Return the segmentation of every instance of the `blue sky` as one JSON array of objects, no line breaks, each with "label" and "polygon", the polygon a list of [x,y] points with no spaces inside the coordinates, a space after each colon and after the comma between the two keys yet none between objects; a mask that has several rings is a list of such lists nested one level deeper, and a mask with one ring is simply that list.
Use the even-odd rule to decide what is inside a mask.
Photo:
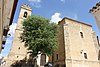
[{"label": "blue sky", "polygon": [[8,53],[10,49],[13,37],[14,31],[16,24],[16,23],[18,19],[20,8],[21,5],[25,4],[29,4],[32,9],[32,14],[37,15],[39,15],[49,19],[52,21],[57,22],[63,18],[66,17],[74,19],[85,23],[89,24],[93,26],[93,29],[99,37],[100,39],[100,34],[98,30],[97,25],[96,25],[94,17],[89,13],[89,9],[90,9],[94,6],[95,6],[98,1],[99,3],[99,0],[19,0],[16,11],[13,22],[14,22],[12,26],[11,25],[11,29],[9,33],[13,34],[9,37],[8,38],[6,43],[5,48],[2,52],[3,55],[6,56],[7,56]]}]

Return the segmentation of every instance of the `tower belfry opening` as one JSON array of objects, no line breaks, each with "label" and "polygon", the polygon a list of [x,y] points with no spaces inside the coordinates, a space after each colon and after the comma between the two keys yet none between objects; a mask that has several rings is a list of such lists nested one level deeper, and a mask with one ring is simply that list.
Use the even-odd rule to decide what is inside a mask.
[{"label": "tower belfry opening", "polygon": [[28,14],[25,10],[23,17],[27,18],[27,14]]}]

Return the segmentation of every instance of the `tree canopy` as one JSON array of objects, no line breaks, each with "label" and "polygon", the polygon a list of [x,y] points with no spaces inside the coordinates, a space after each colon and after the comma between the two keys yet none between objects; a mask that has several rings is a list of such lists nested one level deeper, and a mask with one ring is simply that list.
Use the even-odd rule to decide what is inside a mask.
[{"label": "tree canopy", "polygon": [[50,23],[50,19],[49,21],[48,19],[38,16],[31,15],[33,16],[29,16],[28,18],[24,20],[23,25],[23,33],[21,35],[21,37],[20,37],[23,42],[25,42],[25,46],[28,48],[29,52],[33,57],[37,55],[39,51],[40,52],[48,55],[50,55],[54,52],[57,47],[57,24],[53,23]]}]

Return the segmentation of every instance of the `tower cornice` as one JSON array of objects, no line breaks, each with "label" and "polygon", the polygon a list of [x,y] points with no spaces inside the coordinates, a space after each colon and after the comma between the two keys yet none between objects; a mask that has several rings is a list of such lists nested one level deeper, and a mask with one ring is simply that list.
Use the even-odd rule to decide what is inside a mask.
[{"label": "tower cornice", "polygon": [[21,6],[21,8],[25,8],[24,9],[32,11],[32,8],[27,4],[25,4]]},{"label": "tower cornice", "polygon": [[88,12],[93,14],[99,11],[100,9],[100,2],[98,2],[95,6],[91,7],[93,8],[89,10],[90,11]]}]

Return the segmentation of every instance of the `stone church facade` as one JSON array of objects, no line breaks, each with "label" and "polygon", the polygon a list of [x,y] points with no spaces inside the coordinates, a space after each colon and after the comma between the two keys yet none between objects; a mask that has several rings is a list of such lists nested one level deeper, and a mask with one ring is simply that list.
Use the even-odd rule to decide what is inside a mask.
[{"label": "stone church facade", "polygon": [[95,34],[92,30],[92,26],[88,24],[83,23],[69,18],[64,18],[58,23],[59,27],[59,32],[61,32],[57,35],[59,36],[58,40],[59,44],[58,49],[54,54],[54,66],[57,67],[100,67],[100,60],[99,62],[100,54],[98,52],[99,44],[97,38]]},{"label": "stone church facade", "polygon": [[[43,67],[44,64],[51,60],[53,61],[55,67],[100,67],[100,55],[98,54],[99,52],[99,45],[95,32],[92,31],[92,26],[88,24],[83,23],[69,18],[63,18],[58,24],[59,28],[58,41],[59,42],[58,49],[54,52],[53,56],[48,58],[46,55],[39,54],[37,57],[36,62],[39,67]],[[8,59],[6,60],[6,64],[8,67],[16,61],[18,61],[22,60],[26,58],[29,58],[29,55],[27,53],[27,48],[24,47],[24,43],[22,42],[21,42],[20,38],[20,34],[23,32],[22,25],[23,20],[25,19],[32,14],[32,10],[29,6],[29,5],[24,4],[26,5],[22,5],[20,10],[19,19],[18,17],[18,22],[15,34],[14,39],[11,50],[8,56]],[[40,63],[40,61],[45,61],[45,63]]]}]

